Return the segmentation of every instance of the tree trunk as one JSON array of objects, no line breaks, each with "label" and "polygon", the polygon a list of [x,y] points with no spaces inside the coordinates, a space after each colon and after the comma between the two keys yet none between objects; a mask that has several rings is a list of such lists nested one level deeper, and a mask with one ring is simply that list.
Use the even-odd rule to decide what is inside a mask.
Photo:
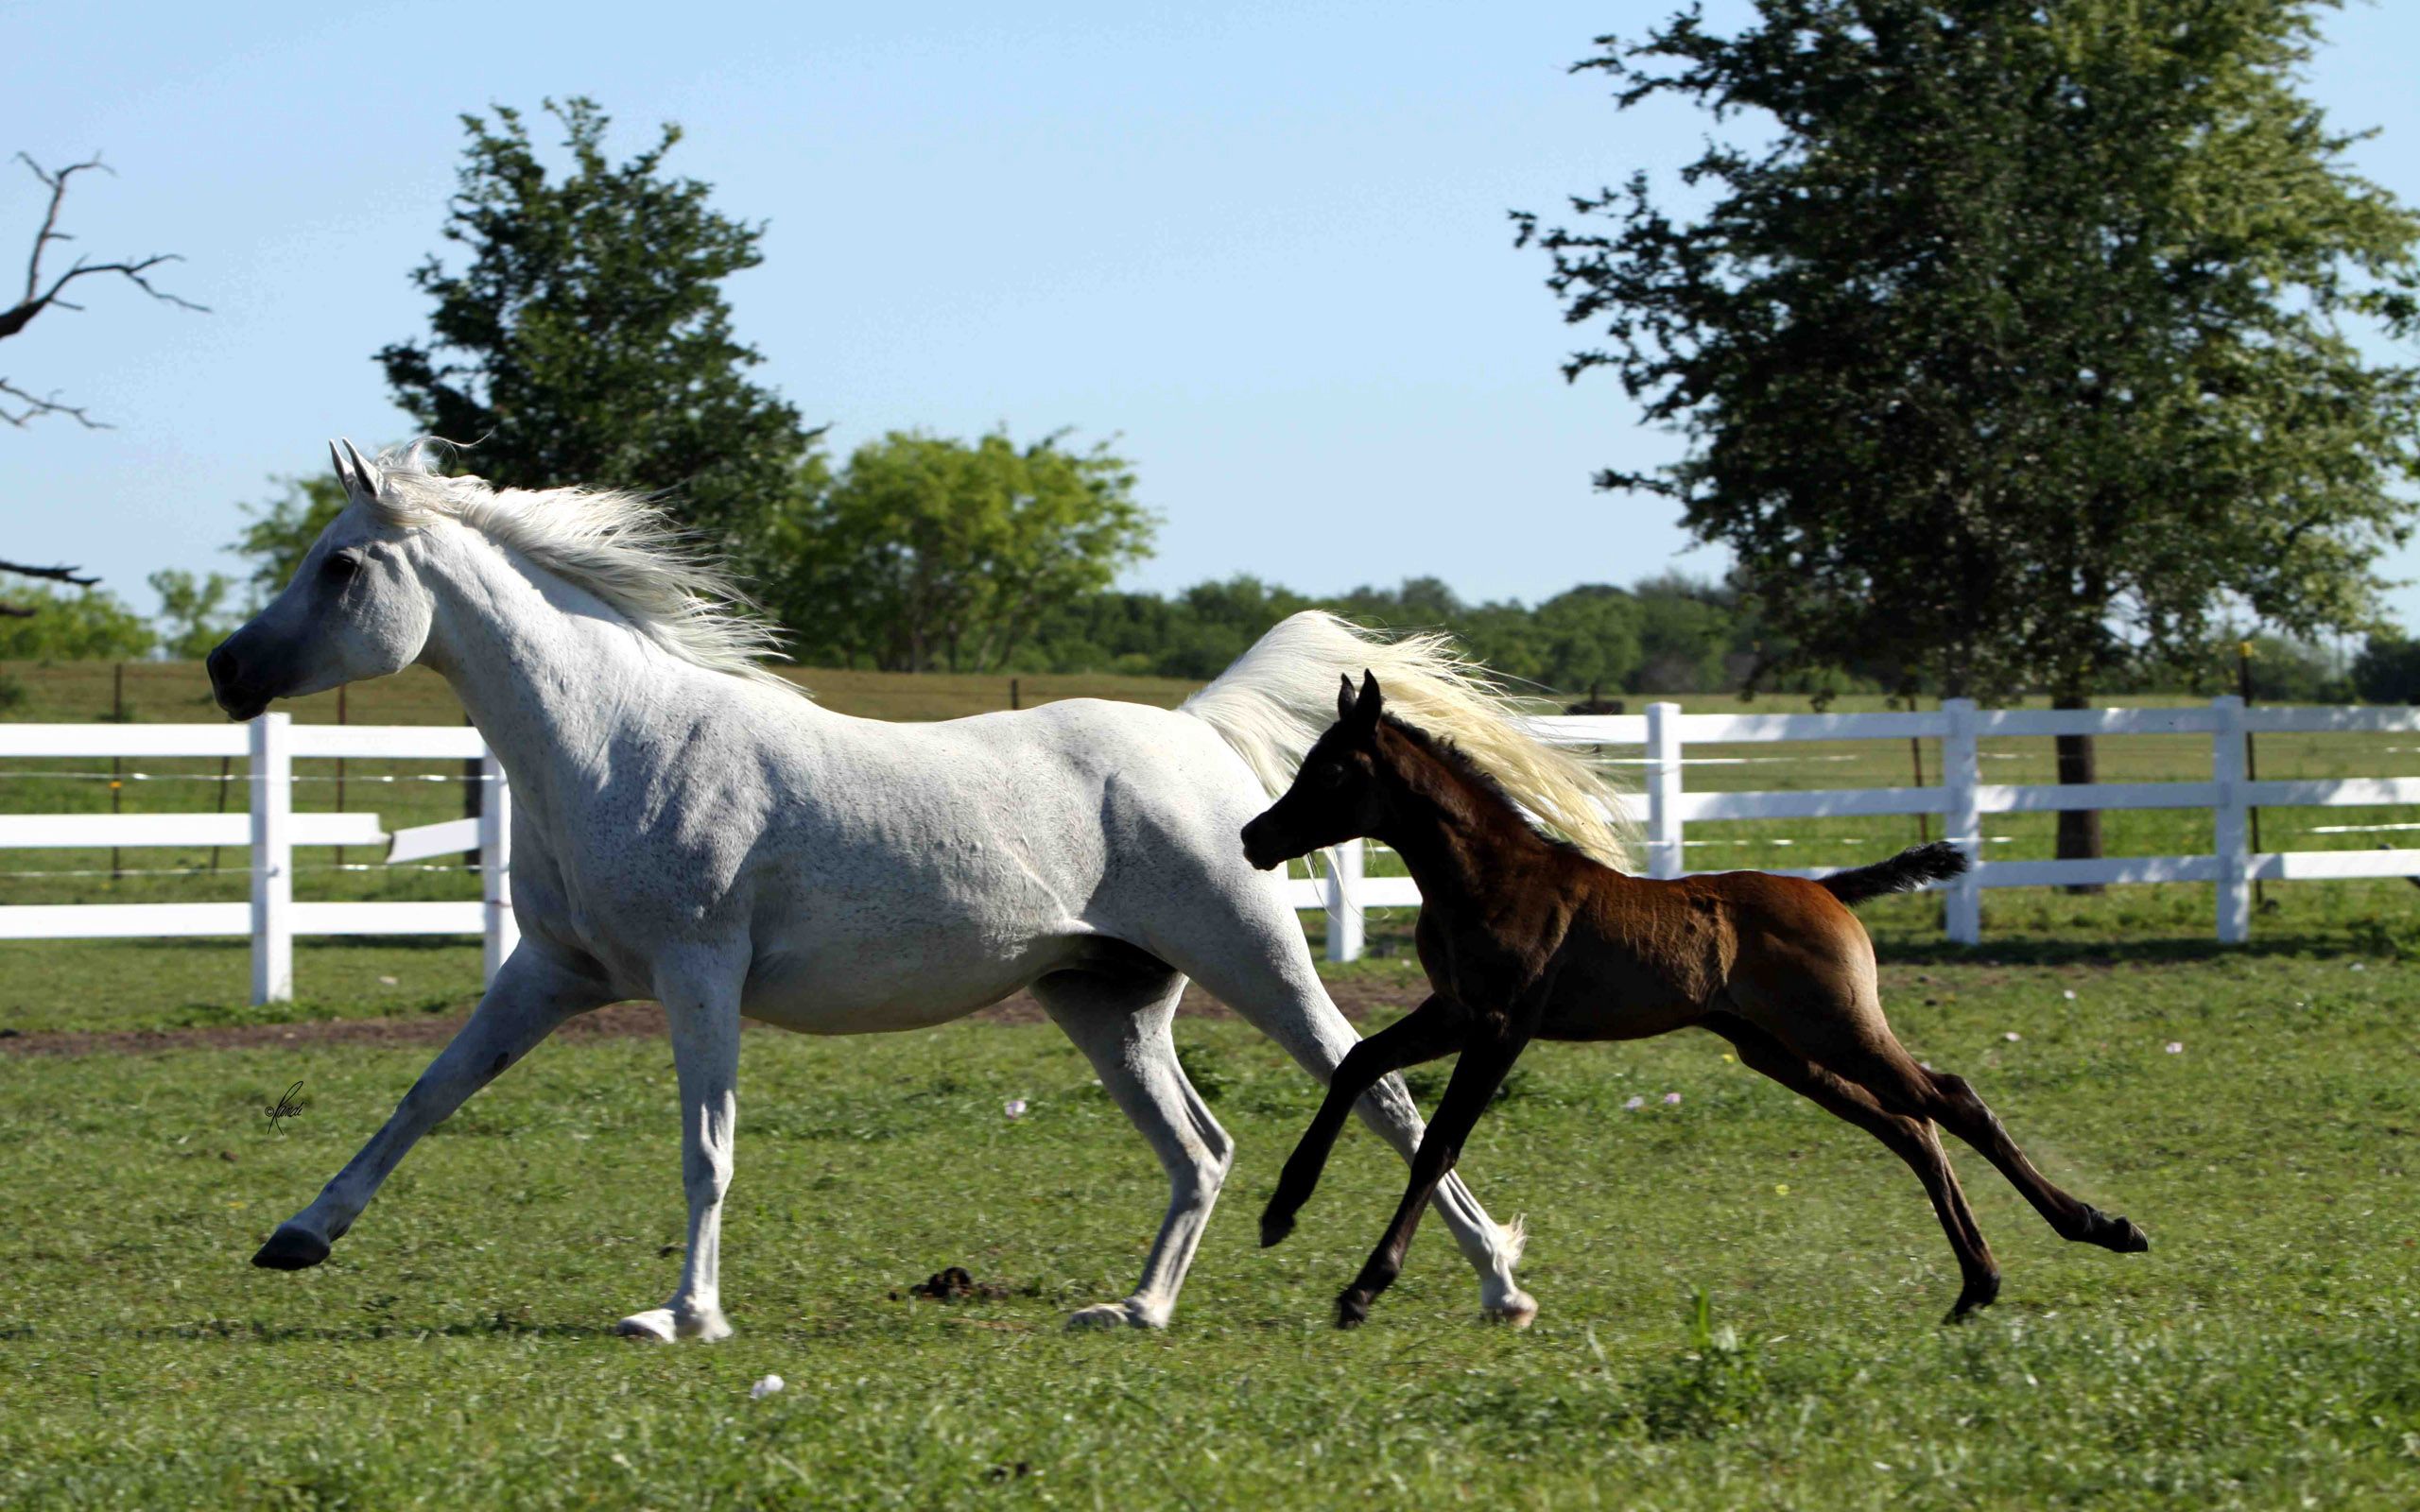
[{"label": "tree trunk", "polygon": [[[2103,854],[2100,814],[2095,810],[2059,812],[2055,855],[2059,859],[2098,859]],[[2087,735],[2060,735],[2055,737],[2057,782],[2063,785],[2096,782],[2097,762],[2094,737]],[[2059,710],[2081,710],[2090,707],[2086,693],[2072,690],[2054,696],[2053,707]],[[2096,895],[2105,890],[2100,884],[2076,884],[2062,889],[2071,895]]]}]

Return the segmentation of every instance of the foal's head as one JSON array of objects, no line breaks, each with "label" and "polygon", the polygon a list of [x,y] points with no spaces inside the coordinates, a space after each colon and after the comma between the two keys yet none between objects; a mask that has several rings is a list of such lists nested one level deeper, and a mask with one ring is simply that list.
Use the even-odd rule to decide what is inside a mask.
[{"label": "foal's head", "polygon": [[1241,831],[1246,857],[1254,867],[1266,869],[1316,850],[1372,834],[1383,819],[1385,806],[1380,773],[1387,759],[1380,751],[1383,696],[1374,674],[1367,672],[1357,696],[1349,675],[1341,678],[1338,722],[1325,731],[1304,757],[1290,788],[1270,807]]}]

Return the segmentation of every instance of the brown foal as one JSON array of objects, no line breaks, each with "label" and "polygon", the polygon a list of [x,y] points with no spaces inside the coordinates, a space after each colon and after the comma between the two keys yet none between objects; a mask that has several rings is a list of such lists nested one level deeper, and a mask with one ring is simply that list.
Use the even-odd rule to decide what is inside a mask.
[{"label": "brown foal", "polygon": [[1460,1057],[1411,1165],[1409,1185],[1381,1242],[1338,1303],[1339,1327],[1355,1326],[1397,1274],[1423,1208],[1512,1066],[1530,1041],[1635,1040],[1697,1025],[1728,1039],[1745,1063],[1873,1134],[1914,1169],[1929,1196],[1963,1274],[1952,1321],[1995,1299],[2000,1276],[1934,1129],[1938,1123],[1985,1156],[2063,1237],[2127,1253],[2149,1248],[2142,1230],[2066,1193],[2040,1174],[1965,1080],[1918,1064],[1892,1035],[1878,1002],[1872,943],[1850,906],[1963,872],[1967,859],[1946,842],[1914,848],[1888,861],[1813,881],[1747,871],[1665,881],[1629,877],[1539,832],[1491,780],[1447,743],[1386,715],[1374,676],[1358,692],[1344,679],[1339,719],[1305,756],[1290,790],[1241,832],[1248,859],[1262,868],[1361,836],[1382,840],[1403,857],[1424,898],[1415,941],[1433,991],[1414,1011],[1357,1045],[1340,1065],[1262,1216],[1262,1245],[1281,1242],[1310,1194],[1354,1101],[1387,1074],[1460,1051]]}]

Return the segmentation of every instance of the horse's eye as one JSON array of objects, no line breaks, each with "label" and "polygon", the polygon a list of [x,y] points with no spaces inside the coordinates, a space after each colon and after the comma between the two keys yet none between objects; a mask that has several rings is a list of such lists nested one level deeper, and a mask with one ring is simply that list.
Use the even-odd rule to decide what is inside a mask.
[{"label": "horse's eye", "polygon": [[1325,763],[1314,770],[1314,781],[1323,788],[1337,788],[1344,782],[1345,773],[1340,764]]},{"label": "horse's eye", "polygon": [[343,553],[328,557],[323,565],[323,573],[329,579],[338,582],[348,581],[357,574],[361,563],[357,558]]}]

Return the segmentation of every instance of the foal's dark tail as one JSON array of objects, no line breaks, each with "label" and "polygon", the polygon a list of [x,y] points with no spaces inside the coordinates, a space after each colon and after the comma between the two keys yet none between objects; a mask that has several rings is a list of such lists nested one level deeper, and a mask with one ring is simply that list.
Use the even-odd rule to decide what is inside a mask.
[{"label": "foal's dark tail", "polygon": [[1817,882],[1843,904],[1854,907],[1876,897],[1916,889],[1928,883],[1947,880],[1967,871],[1970,864],[1966,855],[1946,840],[1912,847],[1885,861],[1819,878]]}]

